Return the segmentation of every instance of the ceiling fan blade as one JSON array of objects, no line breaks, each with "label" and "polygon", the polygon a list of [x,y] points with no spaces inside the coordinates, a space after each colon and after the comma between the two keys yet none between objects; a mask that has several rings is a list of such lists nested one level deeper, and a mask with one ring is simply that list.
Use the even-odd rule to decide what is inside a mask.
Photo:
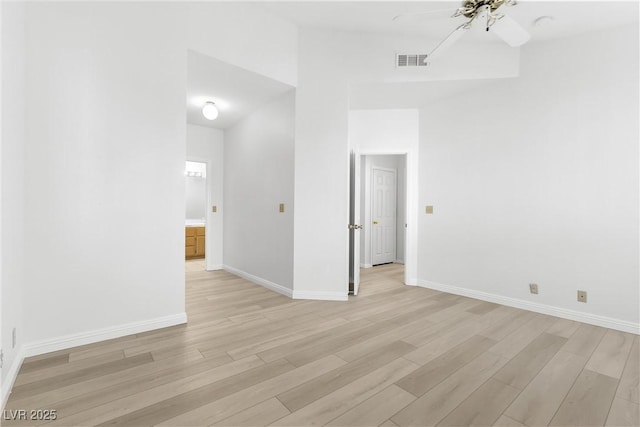
[{"label": "ceiling fan blade", "polygon": [[512,47],[517,47],[522,45],[530,39],[530,34],[514,20],[507,15],[505,15],[501,18],[496,20],[496,22],[489,28],[499,37]]},{"label": "ceiling fan blade", "polygon": [[411,13],[411,12],[399,14],[393,17],[391,21],[400,21],[416,19],[428,18],[433,16],[435,18],[452,16],[458,10],[454,8],[455,9],[441,9],[429,11],[415,13]]},{"label": "ceiling fan blade", "polygon": [[445,51],[462,37],[471,26],[471,22],[467,22],[457,27],[453,32],[452,32],[433,49],[427,56],[427,60],[431,60],[441,54]]}]

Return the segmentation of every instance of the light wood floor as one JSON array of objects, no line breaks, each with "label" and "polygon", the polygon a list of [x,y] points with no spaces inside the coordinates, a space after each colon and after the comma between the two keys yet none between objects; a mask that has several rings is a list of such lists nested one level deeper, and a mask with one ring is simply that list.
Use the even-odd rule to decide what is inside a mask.
[{"label": "light wood floor", "polygon": [[[361,295],[344,302],[294,301],[225,272],[206,272],[192,266],[187,273],[187,301],[189,324],[30,358],[23,365],[6,409],[56,409],[58,419],[46,425],[78,426],[82,425],[175,426],[225,425],[331,426],[478,425],[520,426],[639,425],[639,341],[637,336],[420,288],[402,286],[402,266],[388,265],[362,271]],[[42,422],[6,422],[2,425],[46,424]]]}]

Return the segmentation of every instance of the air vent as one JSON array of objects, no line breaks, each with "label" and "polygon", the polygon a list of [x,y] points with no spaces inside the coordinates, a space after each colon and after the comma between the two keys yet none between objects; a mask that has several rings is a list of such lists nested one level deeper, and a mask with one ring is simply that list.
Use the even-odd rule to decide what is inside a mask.
[{"label": "air vent", "polygon": [[415,67],[426,67],[430,64],[425,61],[428,55],[426,54],[397,54],[396,63],[396,68]]}]

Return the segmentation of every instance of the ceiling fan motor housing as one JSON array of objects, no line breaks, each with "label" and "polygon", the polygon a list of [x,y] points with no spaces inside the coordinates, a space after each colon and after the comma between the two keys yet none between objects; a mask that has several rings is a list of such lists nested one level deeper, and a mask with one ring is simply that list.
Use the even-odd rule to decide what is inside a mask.
[{"label": "ceiling fan motor housing", "polygon": [[506,0],[464,0],[461,9],[461,14],[468,18],[474,18],[479,12],[480,8],[486,6],[490,6],[490,12],[492,13],[505,3],[508,1]]}]

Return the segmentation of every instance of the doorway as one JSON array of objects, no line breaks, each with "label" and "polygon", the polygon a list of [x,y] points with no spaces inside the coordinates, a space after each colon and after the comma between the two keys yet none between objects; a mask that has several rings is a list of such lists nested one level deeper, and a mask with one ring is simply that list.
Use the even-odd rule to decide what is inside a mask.
[{"label": "doorway", "polygon": [[[358,155],[352,154],[350,210],[350,282],[349,293],[354,295],[358,293],[361,268],[364,277],[369,277],[373,271],[366,270],[375,266],[396,265],[393,269],[396,275],[398,271],[405,277],[404,267],[407,250],[407,190],[407,154],[364,154]],[[408,285],[407,279],[401,282]]]},{"label": "doorway", "polygon": [[195,161],[186,161],[185,168],[185,259],[187,271],[198,271],[206,269],[206,246],[207,226],[206,221],[208,204],[207,199],[208,192],[207,187],[207,163]]},{"label": "doorway", "polygon": [[[370,252],[371,256],[371,263],[373,266],[392,263],[396,261],[397,211],[397,169],[390,169],[374,165],[371,169],[370,209],[371,223],[371,248]],[[369,204],[365,204],[365,209]]]},{"label": "doorway", "polygon": [[360,268],[368,268],[378,265],[391,263],[404,264],[406,238],[406,155],[375,155],[361,155],[361,171],[360,190],[361,204],[360,221],[364,226],[360,239]]}]

